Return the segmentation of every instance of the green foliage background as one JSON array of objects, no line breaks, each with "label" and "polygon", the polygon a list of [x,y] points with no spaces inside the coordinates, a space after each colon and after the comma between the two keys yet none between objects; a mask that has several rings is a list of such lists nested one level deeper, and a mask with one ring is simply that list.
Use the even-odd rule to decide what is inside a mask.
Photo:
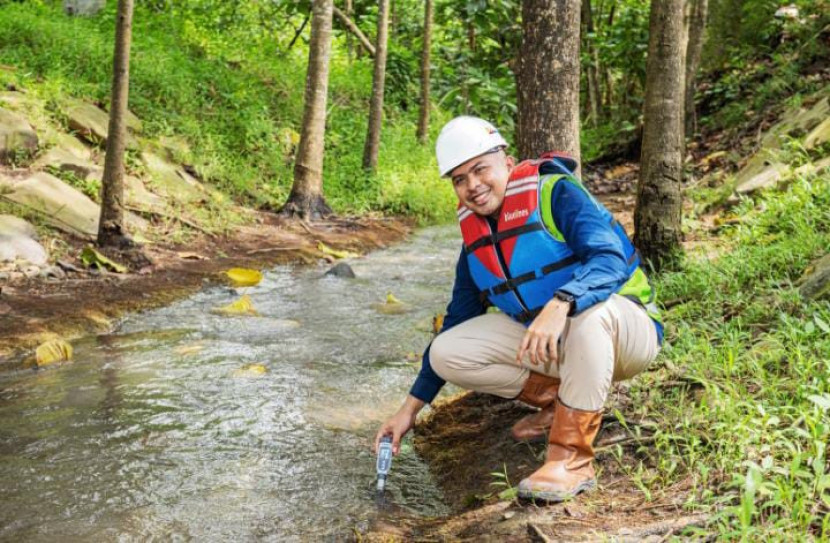
[{"label": "green foliage background", "polygon": [[[190,144],[192,161],[201,177],[246,204],[276,208],[287,198],[293,178],[293,153],[301,120],[307,50],[301,38],[289,51],[284,33],[270,34],[248,19],[263,14],[243,9],[251,3],[239,3],[237,12],[227,12],[233,3],[186,2],[173,4],[139,2],[134,18],[131,70],[130,109],[142,119],[149,137],[181,136]],[[324,180],[326,198],[339,214],[375,211],[410,214],[425,222],[449,220],[454,210],[452,188],[438,178],[431,147],[418,146],[414,139],[418,108],[387,107],[378,173],[368,177],[360,166],[371,85],[371,59],[348,61],[342,43],[337,43],[332,60]],[[47,100],[57,121],[61,102],[69,96],[107,104],[109,93],[116,2],[110,2],[105,12],[93,18],[64,17],[59,2],[0,3],[0,63],[16,67],[1,77]],[[436,110],[434,126],[447,116]],[[300,25],[303,13],[298,11],[296,25]],[[215,11],[207,8],[224,5]]]}]

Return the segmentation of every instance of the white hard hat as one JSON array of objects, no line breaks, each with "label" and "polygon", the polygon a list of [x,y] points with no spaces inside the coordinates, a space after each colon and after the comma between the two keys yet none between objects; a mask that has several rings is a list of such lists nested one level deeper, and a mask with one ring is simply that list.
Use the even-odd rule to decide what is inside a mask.
[{"label": "white hard hat", "polygon": [[440,173],[442,177],[446,176],[455,168],[471,159],[498,148],[507,147],[507,143],[497,130],[494,125],[480,118],[469,116],[459,116],[448,122],[442,129],[436,141],[436,154]]}]

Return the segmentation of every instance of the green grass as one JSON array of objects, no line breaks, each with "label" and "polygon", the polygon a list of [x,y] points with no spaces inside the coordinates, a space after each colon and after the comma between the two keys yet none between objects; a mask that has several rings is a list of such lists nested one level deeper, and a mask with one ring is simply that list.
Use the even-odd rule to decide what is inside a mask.
[{"label": "green grass", "polygon": [[[721,538],[755,540],[762,536],[780,540],[830,539],[830,465],[825,445],[830,441],[830,302],[803,301],[794,285],[811,260],[825,254],[830,246],[830,175],[819,178],[797,178],[786,191],[743,202],[734,214],[743,219],[724,233],[722,241],[732,249],[715,260],[688,258],[682,270],[659,277],[658,289],[663,300],[673,303],[667,314],[667,342],[663,355],[667,368],[644,376],[632,389],[636,405],[642,405],[642,414],[662,417],[654,446],[644,451],[652,468],[642,479],[646,494],[686,481],[694,487],[688,506],[714,508],[715,524]],[[660,386],[667,379],[685,381],[686,385]]]},{"label": "green grass", "polygon": [[[247,48],[228,35],[195,26],[194,21],[177,12],[157,13],[138,6],[134,19],[131,67],[130,109],[144,121],[145,133],[150,138],[177,136],[187,141],[199,175],[243,204],[279,207],[288,196],[293,178],[293,154],[302,115],[307,50],[301,41],[289,52],[276,50],[280,40],[252,42]],[[452,217],[451,187],[438,181],[431,148],[418,146],[414,138],[417,111],[401,112],[388,106],[382,138],[380,163],[376,177],[367,176],[360,168],[371,84],[371,60],[347,62],[342,46],[335,44],[331,69],[324,180],[325,196],[338,213],[356,213],[368,210],[415,215],[422,222],[445,221]],[[57,2],[0,3],[0,63],[15,69],[0,73],[0,82],[21,87],[46,102],[55,121],[60,122],[60,103],[71,96],[106,104],[109,99],[115,4],[111,2],[102,14],[93,18],[64,17]],[[434,124],[439,124],[445,115],[436,111]]]}]

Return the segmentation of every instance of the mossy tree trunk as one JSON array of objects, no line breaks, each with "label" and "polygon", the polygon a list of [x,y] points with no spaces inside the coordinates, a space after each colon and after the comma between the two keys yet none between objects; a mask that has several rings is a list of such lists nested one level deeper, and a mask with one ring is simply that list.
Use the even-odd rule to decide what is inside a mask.
[{"label": "mossy tree trunk", "polygon": [[692,5],[689,29],[689,34],[686,52],[685,83],[685,133],[687,137],[692,136],[696,129],[696,114],[694,100],[696,88],[696,78],[701,59],[708,12],[708,0],[690,0]]},{"label": "mossy tree trunk", "polygon": [[646,72],[646,88],[641,166],[635,214],[635,243],[645,260],[658,270],[670,266],[679,255],[681,236],[681,215],[682,199],[680,189],[682,177],[683,118],[684,96],[683,0],[653,0],[651,6],[648,54]]},{"label": "mossy tree trunk", "polygon": [[368,123],[363,159],[363,168],[372,172],[376,170],[378,161],[384,98],[384,91],[388,35],[389,0],[379,0],[379,8],[377,28],[377,38],[375,46],[376,51],[373,78],[373,84]]},{"label": "mossy tree trunk", "polygon": [[308,67],[306,80],[304,112],[300,138],[294,170],[294,181],[292,190],[286,203],[280,213],[289,216],[297,216],[304,219],[317,219],[331,214],[332,210],[325,202],[323,194],[323,166],[326,113],[332,30],[333,0],[314,0],[313,5]]},{"label": "mossy tree trunk", "polygon": [[127,135],[126,117],[128,100],[131,33],[133,10],[133,0],[119,0],[117,16],[108,134],[106,148],[105,163],[102,181],[101,208],[97,241],[99,246],[127,246],[132,245],[124,227],[124,178],[125,172],[124,159]]},{"label": "mossy tree trunk", "polygon": [[433,0],[425,0],[425,7],[423,31],[423,40],[421,64],[421,99],[417,138],[421,144],[426,144],[428,139],[429,125],[430,101],[430,56],[432,25],[433,11]]},{"label": "mossy tree trunk", "polygon": [[523,0],[522,5],[522,43],[517,64],[517,93],[518,115],[517,142],[519,158],[534,158],[546,151],[555,150],[567,152],[579,160],[579,89],[580,77],[579,54],[580,26],[580,0]]}]

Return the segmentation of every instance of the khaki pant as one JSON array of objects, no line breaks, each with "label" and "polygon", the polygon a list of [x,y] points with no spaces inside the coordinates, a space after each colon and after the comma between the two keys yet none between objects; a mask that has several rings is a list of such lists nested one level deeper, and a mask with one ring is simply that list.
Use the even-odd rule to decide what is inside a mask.
[{"label": "khaki pant", "polygon": [[[645,370],[658,354],[659,348],[655,326],[643,308],[626,298],[615,295],[568,320],[559,344],[560,364],[552,364],[548,375],[561,378],[559,397],[566,405],[577,409],[595,411],[602,408],[613,382],[628,379]],[[527,328],[502,313],[491,313],[474,318],[438,335],[430,347],[430,363],[434,371],[445,380],[464,388],[512,399],[519,395],[531,370],[544,374],[544,364],[533,365],[527,354],[519,367],[516,362],[516,356]]]}]

